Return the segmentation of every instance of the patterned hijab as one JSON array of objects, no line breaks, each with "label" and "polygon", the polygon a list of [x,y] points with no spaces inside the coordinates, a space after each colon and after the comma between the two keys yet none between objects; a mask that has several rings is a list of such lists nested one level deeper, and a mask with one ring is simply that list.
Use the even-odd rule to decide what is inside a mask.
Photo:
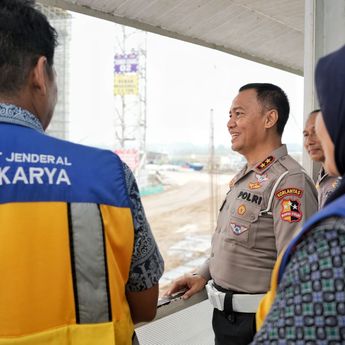
[{"label": "patterned hijab", "polygon": [[331,195],[327,201],[327,205],[331,201],[345,194],[345,46],[340,49],[320,59],[317,65],[315,73],[315,80],[318,97],[325,124],[332,141],[335,146],[335,160],[337,168],[342,177],[342,181],[339,187]]}]

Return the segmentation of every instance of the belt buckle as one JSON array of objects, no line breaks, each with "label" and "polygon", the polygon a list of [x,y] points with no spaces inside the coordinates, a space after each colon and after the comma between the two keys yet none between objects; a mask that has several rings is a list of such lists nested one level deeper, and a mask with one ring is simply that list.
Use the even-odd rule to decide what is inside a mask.
[{"label": "belt buckle", "polygon": [[217,309],[221,311],[225,310],[224,309],[224,296],[225,294],[217,290],[216,289],[213,285],[212,280],[211,280],[207,283],[206,288],[208,298],[211,304]]}]

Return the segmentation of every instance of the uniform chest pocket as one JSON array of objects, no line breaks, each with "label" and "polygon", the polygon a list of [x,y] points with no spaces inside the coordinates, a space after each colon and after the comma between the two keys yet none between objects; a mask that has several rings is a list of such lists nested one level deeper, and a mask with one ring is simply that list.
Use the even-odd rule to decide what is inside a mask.
[{"label": "uniform chest pocket", "polygon": [[245,202],[240,199],[236,199],[229,207],[228,213],[229,217],[228,220],[225,224],[225,241],[230,242],[235,242],[251,249],[255,244],[258,226],[259,214],[261,209],[260,205],[253,203],[249,202]]}]

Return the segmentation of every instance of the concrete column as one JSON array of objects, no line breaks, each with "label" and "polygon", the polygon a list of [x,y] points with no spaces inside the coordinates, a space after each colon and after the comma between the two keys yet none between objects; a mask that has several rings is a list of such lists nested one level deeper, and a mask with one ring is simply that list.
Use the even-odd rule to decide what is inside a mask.
[{"label": "concrete column", "polygon": [[[317,97],[314,85],[314,73],[316,64],[319,58],[339,48],[345,44],[345,0],[305,0],[305,30],[304,53],[304,124],[308,115],[313,109],[318,108],[318,104]],[[321,165],[314,163],[310,160],[306,151],[303,151],[303,165],[309,174],[315,179]]]}]

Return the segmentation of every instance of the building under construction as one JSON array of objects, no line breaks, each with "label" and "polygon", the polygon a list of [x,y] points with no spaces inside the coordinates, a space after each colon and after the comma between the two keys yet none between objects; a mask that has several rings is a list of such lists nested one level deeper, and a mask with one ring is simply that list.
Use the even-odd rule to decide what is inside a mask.
[{"label": "building under construction", "polygon": [[36,4],[39,8],[47,17],[52,26],[58,31],[58,45],[55,51],[54,65],[57,73],[57,84],[59,92],[58,101],[55,110],[53,118],[47,130],[50,135],[63,139],[68,138],[69,110],[69,81],[70,77],[69,72],[69,51],[71,27],[71,20],[72,16],[69,12],[62,9],[44,5]]}]

